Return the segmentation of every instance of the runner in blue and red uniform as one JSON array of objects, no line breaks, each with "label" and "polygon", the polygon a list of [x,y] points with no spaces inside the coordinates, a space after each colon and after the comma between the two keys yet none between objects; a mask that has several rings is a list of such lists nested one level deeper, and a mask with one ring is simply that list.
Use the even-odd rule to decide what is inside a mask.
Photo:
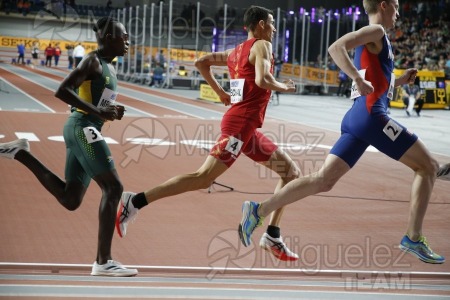
[{"label": "runner in blue and red uniform", "polygon": [[[352,96],[354,103],[343,119],[341,126],[342,134],[326,158],[323,166],[318,172],[292,181],[269,199],[261,203],[246,201],[243,206],[243,215],[239,228],[240,239],[245,246],[249,246],[252,232],[268,214],[275,210],[311,195],[331,190],[335,183],[354,166],[370,144],[390,157],[410,167],[415,173],[411,191],[411,202],[410,215],[406,234],[401,241],[400,248],[415,255],[424,262],[433,263],[443,263],[445,258],[433,252],[422,233],[422,225],[436,177],[448,174],[448,164],[439,170],[438,164],[420,140],[403,126],[387,116],[388,103],[393,96],[394,87],[410,82],[414,82],[417,73],[417,69],[409,69],[397,80],[393,74],[394,60],[392,49],[385,30],[393,28],[398,15],[399,0],[363,0],[364,7],[369,17],[369,25],[343,36],[330,46],[329,53],[340,68],[353,79]],[[349,49],[356,49],[353,64],[348,54]]]},{"label": "runner in blue and red uniform", "polygon": [[[196,172],[177,176],[154,188],[138,194],[127,192],[123,194],[116,221],[117,230],[120,236],[124,237],[129,222],[134,219],[139,209],[159,199],[187,192],[209,187],[215,179],[228,170],[241,153],[278,173],[281,177],[276,189],[280,188],[290,181],[298,177],[299,173],[298,168],[291,158],[266,137],[256,129],[262,126],[266,110],[272,90],[283,92],[295,92],[295,84],[290,80],[284,83],[276,81],[273,75],[274,61],[272,53],[272,39],[275,31],[273,14],[270,10],[252,5],[246,12],[244,16],[244,22],[248,31],[248,39],[234,49],[223,52],[208,54],[198,59],[195,64],[201,74],[218,95],[223,103],[231,106],[225,114],[221,123],[221,134],[205,162]],[[283,207],[274,213],[267,231],[260,240],[260,246],[271,253],[280,260],[297,260],[298,256],[287,248],[281,237],[279,225]],[[213,66],[229,66],[231,94],[225,91],[212,75],[211,68]]]}]

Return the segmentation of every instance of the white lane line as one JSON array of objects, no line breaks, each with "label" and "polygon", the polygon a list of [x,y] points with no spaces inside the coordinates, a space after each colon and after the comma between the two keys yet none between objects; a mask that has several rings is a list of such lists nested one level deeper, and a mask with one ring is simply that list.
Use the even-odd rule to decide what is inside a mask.
[{"label": "white lane line", "polygon": [[46,275],[41,274],[27,275],[7,273],[9,274],[0,274],[0,280],[8,280],[11,282],[28,281],[32,281],[87,282],[102,284],[107,284],[113,282],[124,284],[132,282],[137,284],[158,283],[179,283],[202,284],[230,285],[231,284],[243,287],[252,285],[302,287],[336,287],[340,288],[350,285],[355,285],[359,282],[368,285],[371,283],[384,288],[390,285],[403,286],[411,289],[440,290],[450,291],[450,286],[447,280],[441,279],[437,280],[433,279],[421,279],[416,284],[408,278],[408,281],[397,278],[384,278],[383,280],[375,279],[359,279],[356,282],[356,278],[352,281],[344,278],[340,281],[335,278],[313,280],[305,278],[306,276],[287,279],[280,277],[274,276],[269,279],[267,277],[261,278],[249,276],[244,276],[225,278],[214,278],[212,281],[205,276],[201,277],[195,276],[175,277],[163,276],[163,277],[140,275],[136,277],[108,277],[79,275],[69,275],[66,273],[63,275],[57,275],[54,273]]},{"label": "white lane line", "polygon": [[[185,105],[190,106],[196,109],[203,109],[203,108],[198,107],[194,105],[188,104],[157,95],[150,93],[148,95],[144,92],[139,90],[134,90],[131,88],[120,85],[121,88],[130,91],[143,94],[144,96],[148,97],[152,97],[180,105]],[[144,100],[136,98],[133,98],[144,103],[157,106],[163,108],[181,113],[181,114],[190,116],[199,119],[204,120],[205,118],[199,116],[188,112],[171,107],[152,102],[148,102]],[[211,112],[218,113],[218,112],[212,110],[206,109],[204,109]]]},{"label": "white lane line", "polygon": [[[136,108],[131,106],[126,106],[146,116],[156,118],[157,116],[155,115]],[[26,79],[48,90],[53,92],[54,90],[44,85],[38,83],[28,77]],[[45,79],[53,82],[58,84],[59,86],[60,82],[54,79],[49,77],[45,77]],[[18,74],[12,70],[8,70],[18,76],[22,76],[19,74]],[[34,75],[37,75],[27,70],[23,70]],[[129,97],[136,100],[141,101],[140,99],[136,99],[132,97]],[[123,103],[117,102],[117,104],[122,104],[123,106]]]},{"label": "white lane line", "polygon": [[[239,268],[233,268],[227,267],[225,268],[217,268],[218,270],[243,274],[262,273],[269,275],[298,275],[319,276],[364,275],[375,275],[379,274],[386,275],[391,275],[406,274],[417,277],[438,277],[450,278],[450,272],[433,272],[411,271],[393,271],[371,270],[344,270],[332,269],[328,270],[306,269],[260,268],[253,268],[249,269]],[[67,264],[45,263],[28,263],[6,262],[0,262],[0,269],[27,269],[34,268],[44,270],[42,269],[61,270],[81,270],[85,269],[90,270],[92,269],[92,264]],[[157,266],[135,265],[124,265],[125,267],[132,268],[136,268],[142,271],[190,272],[200,272],[211,271],[212,267],[171,266]]]},{"label": "white lane line", "polygon": [[[20,92],[34,101],[46,109],[53,113],[57,112],[55,111],[37,99],[24,91],[7,80],[1,77],[0,78],[0,79],[4,81],[15,88],[16,89]],[[17,74],[13,72],[15,75],[19,76],[21,76]],[[0,68],[4,68],[2,67],[0,67]],[[7,71],[9,71],[8,69]]]},{"label": "white lane line", "polygon": [[328,291],[306,290],[285,290],[265,288],[228,288],[206,287],[154,287],[132,286],[103,286],[81,285],[44,285],[0,284],[0,296],[32,296],[69,298],[74,297],[107,298],[146,298],[171,299],[175,298],[188,299],[301,299],[348,299],[349,294],[358,299],[422,299],[427,298],[442,299],[442,295],[431,295],[424,293],[419,293],[412,295],[407,289],[403,294],[401,291],[377,293],[371,290]]},{"label": "white lane line", "polygon": [[30,132],[15,132],[16,137],[19,139],[28,139],[26,140],[34,142],[36,141],[40,141],[40,140],[34,133]]},{"label": "white lane line", "polygon": [[[123,84],[119,84],[119,87],[125,89],[129,91],[140,93],[144,96],[149,96],[180,105],[185,105],[193,108],[198,109],[216,114],[224,114],[219,112],[209,109],[197,106],[192,104],[188,104],[180,101],[172,100],[172,99],[156,95],[149,93],[148,95],[144,92],[137,90],[132,89],[134,88],[124,86]],[[128,97],[146,104],[154,105],[160,107],[170,110],[199,119],[204,120],[205,118],[188,112],[167,106],[155,103],[145,101],[139,98],[133,97],[129,95],[123,94]],[[135,108],[130,106],[132,108],[137,111],[142,113],[150,117],[158,117],[152,114]],[[53,90],[32,80],[28,78],[26,79],[41,86],[53,92]],[[60,84],[60,82],[46,76],[46,79],[54,82]],[[21,76],[14,71],[9,69],[10,72],[12,72],[18,76]],[[35,74],[30,71],[25,70],[23,71]],[[124,83],[129,84],[130,83]]]},{"label": "white lane line", "polygon": [[[9,72],[11,72],[17,76],[21,77],[25,80],[29,81],[46,89],[52,92],[55,92],[55,90],[51,89],[45,85],[38,82],[34,80],[29,77],[23,78],[23,76],[16,71],[11,69],[8,69]],[[38,74],[35,74],[27,70],[21,69],[19,69],[23,72],[30,73],[34,75],[39,76]],[[57,83],[60,84],[60,82]]]},{"label": "white lane line", "polygon": [[[146,116],[154,118],[157,118],[157,116],[148,112],[142,110],[128,105],[126,105],[120,102],[115,102],[118,104],[125,106],[126,109],[129,108],[134,110]],[[141,100],[131,97],[129,98],[131,98],[135,100],[139,101]],[[126,115],[127,114],[123,115],[126,116]],[[126,96],[128,97],[130,96]]]},{"label": "white lane line", "polygon": [[[51,141],[61,142],[65,142],[64,137],[62,136],[50,136],[46,138]],[[119,142],[118,142],[112,138],[105,136],[103,136],[103,138],[107,144],[119,144]]]}]

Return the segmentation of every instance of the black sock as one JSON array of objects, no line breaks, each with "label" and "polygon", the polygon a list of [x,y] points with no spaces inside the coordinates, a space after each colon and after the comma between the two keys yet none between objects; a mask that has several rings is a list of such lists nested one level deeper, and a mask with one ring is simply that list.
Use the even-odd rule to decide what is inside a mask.
[{"label": "black sock", "polygon": [[145,197],[145,195],[143,192],[135,195],[132,199],[132,203],[136,208],[140,209],[147,205],[148,205],[148,203]]},{"label": "black sock", "polygon": [[281,234],[280,232],[280,228],[276,226],[270,225],[269,225],[266,232],[267,232],[267,234],[274,238],[280,238]]}]

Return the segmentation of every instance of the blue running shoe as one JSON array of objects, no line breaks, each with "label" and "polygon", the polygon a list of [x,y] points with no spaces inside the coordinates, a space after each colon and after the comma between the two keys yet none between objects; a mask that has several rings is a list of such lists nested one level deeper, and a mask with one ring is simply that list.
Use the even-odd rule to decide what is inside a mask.
[{"label": "blue running shoe", "polygon": [[429,263],[437,264],[441,264],[445,262],[445,258],[433,252],[424,236],[421,236],[417,242],[412,242],[406,234],[401,241],[399,248],[404,251],[412,254],[424,262]]},{"label": "blue running shoe", "polygon": [[247,247],[251,244],[251,235],[255,229],[257,227],[261,225],[264,218],[258,216],[257,212],[260,205],[259,203],[251,201],[244,201],[242,208],[242,214],[243,214],[241,222],[238,229],[240,238],[242,243]]}]

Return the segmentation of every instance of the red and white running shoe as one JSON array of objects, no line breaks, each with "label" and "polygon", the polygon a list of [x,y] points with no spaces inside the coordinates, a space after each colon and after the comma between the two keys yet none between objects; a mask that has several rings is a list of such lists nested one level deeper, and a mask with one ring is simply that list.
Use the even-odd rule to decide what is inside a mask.
[{"label": "red and white running shoe", "polygon": [[116,228],[118,233],[120,237],[124,237],[126,235],[129,222],[133,222],[137,217],[138,209],[134,207],[133,202],[132,204],[132,199],[136,193],[128,192],[123,192],[120,200],[119,207],[116,218]]},{"label": "red and white running shoe", "polygon": [[260,241],[260,247],[272,254],[277,258],[280,260],[285,261],[295,261],[299,259],[299,256],[291,251],[284,242],[283,243],[282,237],[278,238],[274,238],[269,235],[266,233],[264,233]]}]

